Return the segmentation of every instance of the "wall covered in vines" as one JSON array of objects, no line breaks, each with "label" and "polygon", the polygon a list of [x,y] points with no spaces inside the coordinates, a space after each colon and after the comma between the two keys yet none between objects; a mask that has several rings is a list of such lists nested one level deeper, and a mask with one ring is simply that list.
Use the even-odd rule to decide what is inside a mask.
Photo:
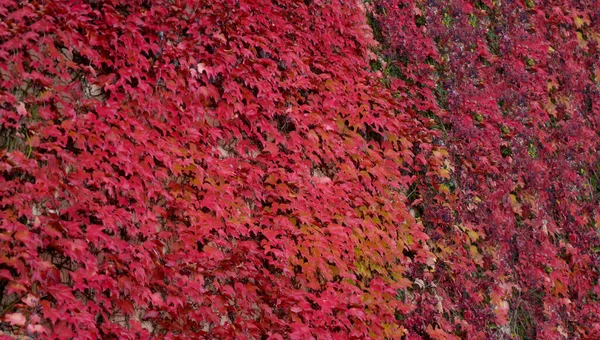
[{"label": "wall covered in vines", "polygon": [[594,338],[600,335],[599,237],[600,160],[598,155],[600,14],[589,1],[417,1],[275,0],[41,1],[0,0],[0,336],[51,339],[313,339]]}]

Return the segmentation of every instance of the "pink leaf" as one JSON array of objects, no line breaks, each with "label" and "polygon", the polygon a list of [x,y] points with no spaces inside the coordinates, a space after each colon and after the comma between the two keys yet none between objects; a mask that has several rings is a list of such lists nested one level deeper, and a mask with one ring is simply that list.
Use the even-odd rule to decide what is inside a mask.
[{"label": "pink leaf", "polygon": [[5,316],[5,320],[7,321],[12,325],[19,326],[23,326],[26,322],[26,317],[20,313],[10,313],[12,314],[8,314]]}]

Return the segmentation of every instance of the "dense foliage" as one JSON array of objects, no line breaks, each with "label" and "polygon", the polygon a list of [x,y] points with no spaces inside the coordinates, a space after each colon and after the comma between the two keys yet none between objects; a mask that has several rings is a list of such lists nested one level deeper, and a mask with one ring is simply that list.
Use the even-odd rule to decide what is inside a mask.
[{"label": "dense foliage", "polygon": [[213,337],[268,338],[395,337],[404,330],[394,315],[410,308],[396,298],[397,291],[411,285],[404,272],[412,261],[402,254],[406,247],[414,248],[420,264],[432,260],[420,244],[427,237],[405,206],[402,191],[412,180],[413,148],[430,140],[429,133],[398,108],[399,104],[370,71],[367,56],[372,42],[364,14],[354,2],[304,3],[295,1],[139,2],[93,2],[55,1],[26,3],[6,1],[2,5],[2,120],[4,145],[1,167],[1,264],[3,316],[8,324],[24,331],[60,338]]},{"label": "dense foliage", "polygon": [[592,338],[600,336],[599,233],[600,159],[599,154],[600,13],[589,10],[594,3],[517,1],[422,1],[272,0],[42,1],[0,0],[0,333],[53,339],[140,338],[290,339],[385,338]]},{"label": "dense foliage", "polygon": [[[421,191],[424,199],[422,218],[431,239],[430,246],[437,258],[437,267],[429,282],[438,286],[430,292],[443,297],[443,312],[427,306],[417,308],[410,323],[417,333],[435,320],[443,331],[464,337],[482,334],[486,338],[600,338],[599,234],[600,154],[600,90],[600,13],[594,1],[433,1],[382,1],[372,8],[373,17],[378,18],[375,30],[384,44],[381,55],[397,67],[392,75],[404,83],[424,89],[423,93],[435,93],[437,107],[420,113],[435,119],[448,151],[449,178]],[[442,217],[448,211],[454,215],[451,221]]]}]

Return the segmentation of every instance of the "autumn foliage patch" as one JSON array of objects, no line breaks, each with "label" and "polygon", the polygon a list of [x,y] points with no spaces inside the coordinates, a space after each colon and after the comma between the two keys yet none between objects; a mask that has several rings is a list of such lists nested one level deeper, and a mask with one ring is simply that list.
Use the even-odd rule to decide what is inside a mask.
[{"label": "autumn foliage patch", "polygon": [[376,1],[369,4],[343,0],[161,1],[0,1],[0,333],[49,339],[137,339],[160,338],[257,339],[582,338],[600,336],[599,229],[600,161],[598,154],[600,13],[592,11],[593,4],[524,1]]},{"label": "autumn foliage patch", "polygon": [[[430,238],[429,245],[437,260],[437,266],[429,281],[438,287],[431,290],[443,298],[441,310],[421,305],[404,325],[418,333],[424,329],[430,337],[532,338],[600,338],[599,272],[600,256],[599,174],[600,86],[600,13],[594,1],[460,1],[379,1],[371,7],[373,26],[384,44],[381,50],[382,59],[397,67],[392,75],[402,88],[418,88],[428,103],[433,92],[436,99],[434,108],[416,110],[433,120],[448,153],[445,166],[450,171],[447,177],[422,190],[422,219]],[[454,217],[449,221],[444,217],[449,211]]]}]

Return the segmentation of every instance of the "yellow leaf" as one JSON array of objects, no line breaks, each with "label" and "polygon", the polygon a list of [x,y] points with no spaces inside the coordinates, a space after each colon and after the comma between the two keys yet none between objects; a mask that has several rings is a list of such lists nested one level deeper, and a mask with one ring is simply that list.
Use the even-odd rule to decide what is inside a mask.
[{"label": "yellow leaf", "polygon": [[447,157],[448,155],[448,154],[447,150],[443,149],[433,150],[433,155],[437,158]]},{"label": "yellow leaf", "polygon": [[476,232],[472,230],[467,230],[467,234],[471,240],[471,242],[477,241],[480,237],[480,235]]},{"label": "yellow leaf", "polygon": [[585,38],[583,36],[581,32],[578,32],[576,33],[579,46],[584,47],[588,46],[587,45],[587,42]]},{"label": "yellow leaf", "polygon": [[522,212],[522,206],[518,201],[515,195],[511,193],[510,198],[510,202],[513,212],[518,215],[521,216]]},{"label": "yellow leaf", "polygon": [[450,175],[448,170],[444,169],[440,169],[439,172],[439,176],[446,179],[450,179]]}]

